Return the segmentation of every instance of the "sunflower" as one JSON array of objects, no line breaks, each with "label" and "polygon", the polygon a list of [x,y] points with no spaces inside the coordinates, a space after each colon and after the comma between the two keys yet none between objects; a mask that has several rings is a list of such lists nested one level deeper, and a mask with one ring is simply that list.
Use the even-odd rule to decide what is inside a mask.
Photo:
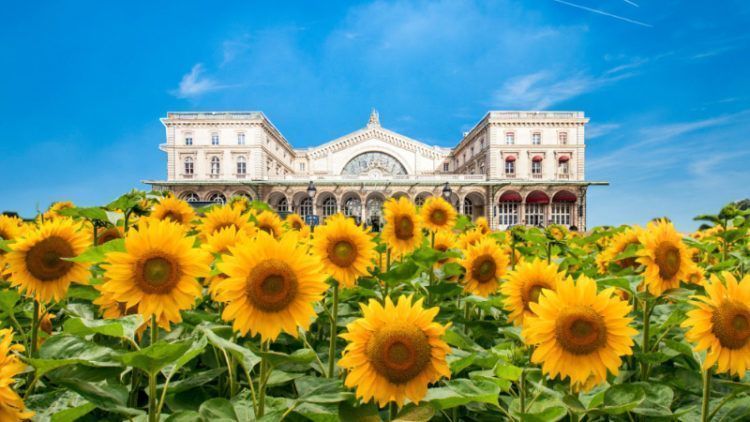
[{"label": "sunflower", "polygon": [[543,372],[553,378],[558,376],[562,379],[569,378],[573,389],[587,391],[605,380],[608,371],[615,375],[618,373],[622,356],[632,354],[633,337],[638,332],[628,325],[633,321],[628,315],[631,310],[630,304],[616,296],[614,288],[608,288],[598,293],[595,281],[585,276],[580,276],[575,283],[571,277],[559,283],[556,291],[544,289],[539,297],[538,302],[529,304],[533,315],[525,316],[522,335],[526,343],[537,346],[531,357],[531,363],[541,363]]},{"label": "sunflower", "polygon": [[422,224],[414,206],[406,197],[388,199],[384,205],[384,211],[385,225],[381,234],[382,238],[393,251],[397,257],[398,256],[409,253],[421,245],[423,238],[423,234],[421,228]]},{"label": "sunflower", "polygon": [[671,222],[662,220],[655,222],[650,222],[646,230],[640,233],[638,237],[643,247],[636,262],[645,265],[644,282],[650,293],[655,296],[661,295],[665,290],[677,288],[682,280],[686,280],[695,265],[692,261],[690,252]]},{"label": "sunflower", "polygon": [[714,274],[705,285],[707,295],[695,296],[691,303],[695,309],[687,312],[687,319],[680,325],[689,329],[685,336],[687,340],[695,344],[695,352],[707,350],[706,358],[702,368],[707,369],[718,363],[718,372],[723,373],[727,372],[743,378],[747,369],[750,369],[750,276],[746,276],[739,282],[730,272],[724,272],[720,275],[725,279],[726,285]]},{"label": "sunflower", "polygon": [[[205,241],[201,246],[204,249],[213,254],[225,254],[229,253],[229,248],[241,242],[247,241],[254,233],[248,236],[247,231],[238,231],[235,226],[227,226],[208,235]],[[253,228],[247,230],[254,230],[254,226],[249,226]]]},{"label": "sunflower", "polygon": [[422,298],[412,304],[412,297],[401,296],[396,305],[387,296],[384,307],[372,298],[367,305],[360,304],[364,316],[347,325],[347,332],[341,335],[348,343],[339,362],[340,366],[349,370],[344,383],[349,388],[356,387],[356,396],[366,402],[374,399],[382,408],[393,400],[400,408],[407,398],[416,404],[424,398],[429,384],[434,383],[443,377],[450,378],[450,370],[446,358],[451,348],[441,339],[450,325],[442,325],[433,321],[439,311],[438,307],[423,309]]},{"label": "sunflower", "polygon": [[190,206],[187,202],[171,196],[168,196],[163,198],[154,206],[150,216],[154,219],[159,220],[169,220],[187,226],[195,219],[195,213],[192,206]]},{"label": "sunflower", "polygon": [[326,219],[325,224],[321,226],[315,231],[313,241],[313,252],[321,259],[325,272],[346,287],[353,287],[358,277],[367,274],[367,269],[372,263],[376,256],[375,245],[368,233],[351,219],[339,213]]},{"label": "sunflower", "polygon": [[23,221],[16,217],[5,215],[0,215],[0,239],[5,240],[14,240],[22,234],[22,227]]},{"label": "sunflower", "polygon": [[139,225],[137,229],[131,229],[125,239],[125,252],[109,252],[104,260],[108,263],[103,264],[105,281],[100,287],[102,292],[109,293],[114,301],[124,303],[126,309],[137,306],[137,310],[147,322],[151,317],[155,317],[160,326],[169,331],[171,323],[179,323],[182,319],[179,311],[193,307],[196,297],[201,295],[201,287],[196,278],[207,276],[211,256],[200,248],[194,248],[195,239],[184,235],[184,227],[169,220],[153,220]]},{"label": "sunflower", "polygon": [[89,276],[88,264],[69,261],[62,259],[75,257],[84,252],[90,245],[90,240],[88,235],[80,231],[80,225],[67,218],[58,218],[51,220],[47,220],[36,229],[28,233],[9,247],[13,250],[5,255],[12,286],[17,287],[28,296],[33,297],[39,302],[46,303],[52,300],[57,301],[63,299],[71,282],[87,283]]},{"label": "sunflower", "polygon": [[458,238],[458,244],[460,249],[466,249],[471,246],[477,243],[485,237],[480,228],[473,228],[475,229],[468,230],[461,234]]},{"label": "sunflower", "polygon": [[465,290],[471,293],[486,297],[495,292],[499,286],[499,280],[505,273],[509,262],[507,254],[503,252],[502,248],[496,243],[494,239],[487,237],[465,250],[465,257],[459,262],[466,271],[464,278]]},{"label": "sunflower", "polygon": [[431,231],[450,230],[454,227],[457,217],[457,213],[453,206],[442,198],[438,197],[429,197],[426,200],[420,211],[421,218],[426,228]]},{"label": "sunflower", "polygon": [[24,353],[24,346],[17,344],[12,344],[13,340],[13,333],[11,329],[0,329],[0,420],[10,422],[20,421],[29,419],[34,416],[34,412],[28,411],[25,406],[23,399],[12,389],[12,385],[16,383],[15,377],[24,371],[26,366],[19,358],[16,353]]},{"label": "sunflower", "polygon": [[113,240],[123,238],[124,236],[124,232],[123,228],[116,226],[105,228],[101,228],[97,230],[97,239],[96,244],[99,245],[103,245],[103,244]]},{"label": "sunflower", "polygon": [[41,217],[42,221],[50,220],[58,218],[65,217],[59,213],[60,210],[75,208],[75,206],[72,202],[68,201],[58,201],[60,202],[55,202],[48,208],[47,212],[43,213]]},{"label": "sunflower", "polygon": [[484,216],[479,216],[474,222],[474,224],[475,228],[479,230],[482,234],[486,234],[491,232],[488,221]]},{"label": "sunflower", "polygon": [[[455,235],[449,231],[442,230],[435,233],[434,243],[433,248],[437,251],[442,252],[446,252],[452,249],[456,248],[456,242]],[[456,258],[444,258],[437,261],[435,265],[436,269],[437,268],[441,267],[447,263],[456,261]]]},{"label": "sunflower", "polygon": [[530,307],[530,303],[536,303],[543,289],[555,290],[558,283],[564,280],[564,274],[560,272],[558,266],[554,262],[550,263],[535,258],[533,261],[520,263],[509,274],[506,281],[501,288],[502,294],[506,296],[503,308],[510,312],[509,319],[517,326],[523,325],[524,319],[533,314]]},{"label": "sunflower", "polygon": [[278,238],[282,235],[283,231],[283,223],[280,217],[275,213],[271,211],[261,211],[256,217],[256,224],[258,229],[266,232],[272,235],[273,237]]},{"label": "sunflower", "polygon": [[548,227],[548,234],[554,238],[556,240],[560,241],[564,240],[567,236],[568,232],[566,228],[564,226],[555,224]]},{"label": "sunflower", "polygon": [[233,321],[233,327],[243,335],[249,332],[254,336],[258,332],[263,340],[275,340],[282,331],[297,337],[297,327],[307,330],[316,314],[313,308],[314,303],[321,300],[328,286],[325,282],[326,277],[319,259],[308,254],[303,246],[298,245],[296,236],[286,235],[277,240],[266,232],[260,231],[255,239],[230,248],[232,255],[225,257],[218,267],[228,278],[215,281],[216,300],[227,303],[221,317],[226,321]]},{"label": "sunflower", "polygon": [[299,232],[301,238],[305,238],[309,237],[310,231],[309,227],[302,218],[302,217],[295,213],[289,213],[285,218],[285,222],[288,226],[290,230]]},{"label": "sunflower", "polygon": [[223,206],[216,206],[206,213],[204,217],[201,219],[200,228],[201,235],[203,239],[217,231],[229,226],[233,226],[239,231],[251,230],[248,215],[243,213],[241,208],[227,205]]},{"label": "sunflower", "polygon": [[596,256],[596,262],[598,270],[600,274],[606,274],[608,269],[609,264],[613,263],[622,268],[633,267],[637,267],[638,263],[635,258],[627,258],[617,261],[615,258],[627,250],[632,245],[640,246],[639,236],[643,230],[635,225],[617,234],[611,238],[605,249]]}]

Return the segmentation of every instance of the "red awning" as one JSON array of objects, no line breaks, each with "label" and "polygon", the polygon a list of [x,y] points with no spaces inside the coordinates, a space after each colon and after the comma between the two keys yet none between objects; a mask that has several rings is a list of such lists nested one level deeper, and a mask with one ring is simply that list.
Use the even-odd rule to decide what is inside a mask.
[{"label": "red awning", "polygon": [[516,161],[516,157],[514,156],[507,156],[505,159],[506,162],[512,162]]},{"label": "red awning", "polygon": [[562,190],[564,191],[557,192],[553,197],[552,201],[555,202],[576,202],[577,198],[576,195],[568,191]]},{"label": "red awning", "polygon": [[538,191],[534,191],[529,194],[526,198],[526,203],[535,204],[548,204],[549,202],[549,198],[544,192]]},{"label": "red awning", "polygon": [[500,196],[499,201],[500,202],[519,202],[523,201],[521,196],[518,192],[512,191],[506,191]]},{"label": "red awning", "polygon": [[570,159],[570,157],[568,156],[562,156],[560,157],[559,158],[559,162],[564,163],[564,162],[568,162]]},{"label": "red awning", "polygon": [[533,163],[534,162],[541,162],[543,159],[543,157],[539,155],[537,155],[532,158]]}]

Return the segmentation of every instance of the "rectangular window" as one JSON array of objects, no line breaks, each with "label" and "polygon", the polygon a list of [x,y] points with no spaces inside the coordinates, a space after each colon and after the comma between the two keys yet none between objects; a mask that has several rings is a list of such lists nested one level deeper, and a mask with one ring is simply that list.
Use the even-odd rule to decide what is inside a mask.
[{"label": "rectangular window", "polygon": [[480,141],[480,150],[483,150],[484,149],[485,141],[483,137]]},{"label": "rectangular window", "polygon": [[499,202],[499,220],[500,225],[507,226],[518,225],[518,209],[519,203],[515,202]]},{"label": "rectangular window", "polygon": [[567,132],[560,132],[559,135],[559,143],[563,145],[567,144],[568,142],[568,136]]},{"label": "rectangular window", "polygon": [[567,226],[571,224],[571,204],[566,202],[553,202],[551,206],[551,215],[553,224],[565,225]]},{"label": "rectangular window", "polygon": [[301,171],[305,171],[305,163],[299,163],[299,170]]},{"label": "rectangular window", "polygon": [[238,139],[237,137],[238,145],[245,145],[245,133],[238,133]]},{"label": "rectangular window", "polygon": [[214,145],[219,145],[219,137],[218,133],[212,133],[211,138],[211,144]]},{"label": "rectangular window", "polygon": [[532,134],[532,144],[535,145],[540,145],[541,143],[541,133],[537,132],[536,132]]},{"label": "rectangular window", "polygon": [[512,132],[507,132],[505,136],[505,141],[506,145],[513,145],[515,142],[515,134]]},{"label": "rectangular window", "polygon": [[526,224],[532,226],[541,226],[545,224],[544,220],[546,211],[546,205],[537,203],[527,203],[525,206]]},{"label": "rectangular window", "polygon": [[449,170],[449,163],[445,162],[447,163],[443,163],[443,170],[444,172],[448,172]]},{"label": "rectangular window", "polygon": [[191,133],[190,135],[186,135],[185,140],[185,145],[193,145],[193,139]]}]

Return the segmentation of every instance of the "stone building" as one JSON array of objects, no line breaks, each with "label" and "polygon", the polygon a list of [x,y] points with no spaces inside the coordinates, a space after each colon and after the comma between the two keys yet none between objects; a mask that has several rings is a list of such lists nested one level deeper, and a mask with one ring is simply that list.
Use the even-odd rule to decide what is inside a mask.
[{"label": "stone building", "polygon": [[484,215],[495,229],[517,224],[542,225],[553,223],[586,229],[586,193],[588,186],[607,183],[585,181],[585,126],[588,121],[583,112],[490,111],[452,148],[432,146],[382,127],[377,113],[374,109],[365,127],[318,146],[304,149],[294,148],[262,112],[191,112],[169,113],[161,120],[166,130],[166,142],[159,147],[167,153],[167,180],[146,180],[156,190],[168,190],[190,202],[224,202],[236,194],[265,201],[278,211],[293,211],[303,216],[316,214],[320,220],[339,211],[369,222],[379,219],[382,203],[389,197],[406,196],[420,205],[430,195],[443,195],[461,212],[475,218]]}]

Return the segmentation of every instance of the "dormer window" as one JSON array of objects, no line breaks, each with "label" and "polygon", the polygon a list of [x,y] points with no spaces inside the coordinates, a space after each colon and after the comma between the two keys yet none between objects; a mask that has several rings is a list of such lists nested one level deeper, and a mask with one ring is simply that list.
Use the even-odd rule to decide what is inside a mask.
[{"label": "dormer window", "polygon": [[535,145],[540,145],[541,143],[541,133],[537,132],[534,132],[532,135],[532,144]]},{"label": "dormer window", "polygon": [[507,132],[505,135],[505,141],[506,145],[513,145],[515,142],[515,136],[514,132]]},{"label": "dormer window", "polygon": [[211,136],[211,144],[214,145],[219,145],[219,134],[217,133],[212,133]]}]

